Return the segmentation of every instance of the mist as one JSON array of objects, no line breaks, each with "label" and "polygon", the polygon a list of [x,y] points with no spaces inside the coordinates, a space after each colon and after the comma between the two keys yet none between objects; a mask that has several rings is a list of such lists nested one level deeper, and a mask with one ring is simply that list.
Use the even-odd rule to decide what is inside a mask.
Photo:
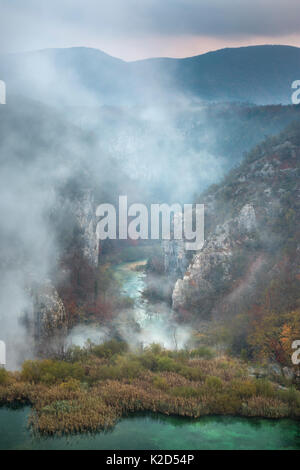
[{"label": "mist", "polygon": [[[119,195],[128,195],[130,203],[190,203],[211,184],[220,181],[222,177],[237,161],[225,147],[229,131],[222,116],[216,116],[222,124],[217,131],[212,108],[196,96],[184,96],[173,85],[165,97],[165,85],[170,77],[156,73],[148,84],[146,100],[143,89],[130,89],[130,83],[116,83],[120,90],[114,96],[114,102],[107,106],[100,96],[114,92],[95,82],[93,64],[95,52],[91,51],[84,60],[91,59],[90,66],[78,77],[68,62],[64,62],[65,53],[47,51],[22,56],[10,56],[3,70],[6,77],[12,77],[8,70],[14,70],[16,75],[7,81],[7,104],[0,109],[0,138],[1,165],[0,186],[1,237],[0,338],[8,343],[8,368],[17,368],[22,360],[34,356],[34,345],[24,321],[32,316],[34,308],[31,288],[34,283],[43,284],[49,278],[55,287],[68,274],[62,272],[59,263],[64,250],[61,233],[63,229],[69,236],[65,213],[71,213],[74,201],[66,188],[70,187],[82,195],[91,190],[96,203],[116,202]],[[162,326],[158,318],[139,332],[122,330],[122,338],[132,344],[158,342],[169,348],[174,349],[174,334],[169,332],[175,330],[177,347],[184,347],[189,336],[189,328],[176,325],[169,311]],[[92,335],[90,330],[79,327],[71,334],[72,342],[81,345]],[[103,60],[108,61],[105,84],[124,66],[117,61],[111,69],[109,60],[99,52]],[[246,150],[256,140],[251,138],[241,143],[236,152],[242,158],[241,149]],[[71,61],[82,61],[82,49],[71,51]],[[95,339],[103,341],[107,336],[101,328]],[[219,114],[228,112],[230,105],[224,105]],[[53,213],[56,220],[61,220],[61,227],[53,223]],[[130,97],[136,93],[137,101],[133,104]],[[128,86],[128,101],[123,95]]]}]

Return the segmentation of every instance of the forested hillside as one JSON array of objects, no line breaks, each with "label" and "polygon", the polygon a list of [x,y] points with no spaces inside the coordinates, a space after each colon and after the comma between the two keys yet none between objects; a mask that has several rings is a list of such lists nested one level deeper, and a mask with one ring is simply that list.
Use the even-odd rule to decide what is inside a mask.
[{"label": "forested hillside", "polygon": [[203,250],[195,255],[183,279],[177,281],[173,295],[173,304],[183,315],[192,310],[196,316],[213,320],[223,328],[223,339],[231,344],[232,350],[239,354],[243,353],[249,357],[262,357],[275,360],[284,364],[291,364],[292,342],[300,336],[300,297],[300,251],[299,242],[300,228],[299,224],[300,208],[299,176],[300,162],[300,126],[297,121],[277,137],[267,139],[248,154],[244,162],[227,176],[221,184],[212,187],[198,199],[206,204],[206,241]]}]

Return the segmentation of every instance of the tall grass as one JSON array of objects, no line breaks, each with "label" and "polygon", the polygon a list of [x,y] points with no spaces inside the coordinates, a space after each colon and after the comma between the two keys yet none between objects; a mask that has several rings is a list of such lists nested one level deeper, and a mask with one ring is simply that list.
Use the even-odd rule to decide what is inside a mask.
[{"label": "tall grass", "polygon": [[270,417],[268,418],[300,417],[300,392],[293,388],[283,390],[268,380],[260,380],[250,377],[245,363],[225,356],[218,358],[208,351],[167,351],[155,345],[142,352],[133,353],[129,351],[126,344],[112,341],[103,345],[82,350],[68,356],[68,361],[43,360],[39,361],[26,361],[19,373],[9,373],[0,369],[0,404],[32,404],[30,424],[34,431],[43,434],[70,433],[101,430],[111,428],[121,416],[137,411],[150,411],[196,418],[211,414]]}]

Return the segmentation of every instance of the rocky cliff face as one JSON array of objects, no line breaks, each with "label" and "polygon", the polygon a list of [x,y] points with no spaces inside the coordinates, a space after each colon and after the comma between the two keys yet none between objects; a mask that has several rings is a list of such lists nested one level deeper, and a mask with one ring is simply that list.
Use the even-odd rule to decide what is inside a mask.
[{"label": "rocky cliff face", "polygon": [[[72,256],[76,258],[74,262],[79,269],[83,262],[93,271],[98,263],[98,247],[96,235],[96,228],[95,205],[92,192],[86,191],[78,197],[71,199],[61,198],[55,209],[60,225],[67,226],[67,230],[64,236],[66,243],[61,245],[56,254],[59,267],[58,276],[53,275],[53,280],[46,279],[38,283],[29,277],[28,282],[28,288],[32,302],[32,310],[25,315],[30,338],[34,338],[35,350],[43,355],[58,353],[63,346],[67,328],[67,315],[68,305],[58,293],[64,283],[71,284],[75,282],[76,276],[72,275]],[[60,258],[66,257],[71,259],[70,263],[59,265]]]},{"label": "rocky cliff face", "polygon": [[189,263],[185,249],[184,241],[180,240],[172,240],[168,241],[162,241],[162,247],[164,255],[164,268],[166,273],[168,273],[169,277],[175,280],[180,276],[183,276]]},{"label": "rocky cliff face", "polygon": [[42,283],[34,283],[29,289],[32,300],[32,306],[31,311],[26,313],[26,324],[31,336],[34,340],[36,352],[45,354],[58,353],[63,346],[67,327],[67,317],[64,305],[58,294],[56,289],[50,280],[46,280]]},{"label": "rocky cliff face", "polygon": [[[222,184],[209,190],[200,201],[205,203],[206,242],[201,252],[195,254],[184,275],[176,282],[172,297],[174,309],[194,311],[200,317],[210,318],[221,315],[226,309],[230,315],[230,310],[238,307],[238,302],[242,297],[244,302],[254,302],[257,294],[266,279],[275,275],[288,256],[291,274],[299,278],[300,268],[299,222],[300,218],[300,188],[299,184],[300,168],[300,126],[296,125],[278,138],[271,139],[255,149],[241,166],[230,174]],[[174,256],[175,251],[171,245],[169,251],[172,255],[170,263],[177,265]]]},{"label": "rocky cliff face", "polygon": [[243,244],[248,243],[253,240],[256,233],[256,217],[254,208],[251,204],[247,204],[241,210],[237,217],[225,221],[224,224],[218,225],[206,242],[203,250],[195,255],[192,262],[189,266],[182,279],[177,280],[173,293],[173,307],[176,309],[183,307],[193,308],[199,304],[203,314],[207,314],[213,304],[213,301],[218,294],[218,290],[228,285],[234,281],[234,270],[236,258],[236,254],[241,250]]},{"label": "rocky cliff face", "polygon": [[75,203],[74,212],[79,226],[82,232],[83,246],[83,253],[92,266],[97,266],[98,262],[98,242],[96,234],[96,208],[94,199],[91,191],[86,191],[82,198]]}]

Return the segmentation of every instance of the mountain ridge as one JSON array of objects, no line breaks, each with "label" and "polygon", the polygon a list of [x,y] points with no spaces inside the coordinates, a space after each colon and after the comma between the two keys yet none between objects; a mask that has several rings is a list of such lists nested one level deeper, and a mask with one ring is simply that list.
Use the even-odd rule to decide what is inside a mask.
[{"label": "mountain ridge", "polygon": [[[251,102],[255,104],[286,104],[291,102],[291,83],[300,78],[300,48],[294,46],[278,45],[259,45],[233,48],[225,48],[186,58],[152,58],[129,62],[109,55],[98,49],[83,47],[75,47],[59,49],[46,49],[18,54],[2,55],[0,63],[0,77],[7,82],[8,93],[12,90],[14,94],[22,92],[27,96],[58,104],[76,104],[88,101],[86,95],[90,95],[88,99],[96,104],[112,104],[129,105],[139,103],[145,104],[171,100],[175,101],[184,98],[192,100]],[[71,89],[76,84],[76,91]],[[53,88],[51,92],[49,97],[49,88]]]}]

